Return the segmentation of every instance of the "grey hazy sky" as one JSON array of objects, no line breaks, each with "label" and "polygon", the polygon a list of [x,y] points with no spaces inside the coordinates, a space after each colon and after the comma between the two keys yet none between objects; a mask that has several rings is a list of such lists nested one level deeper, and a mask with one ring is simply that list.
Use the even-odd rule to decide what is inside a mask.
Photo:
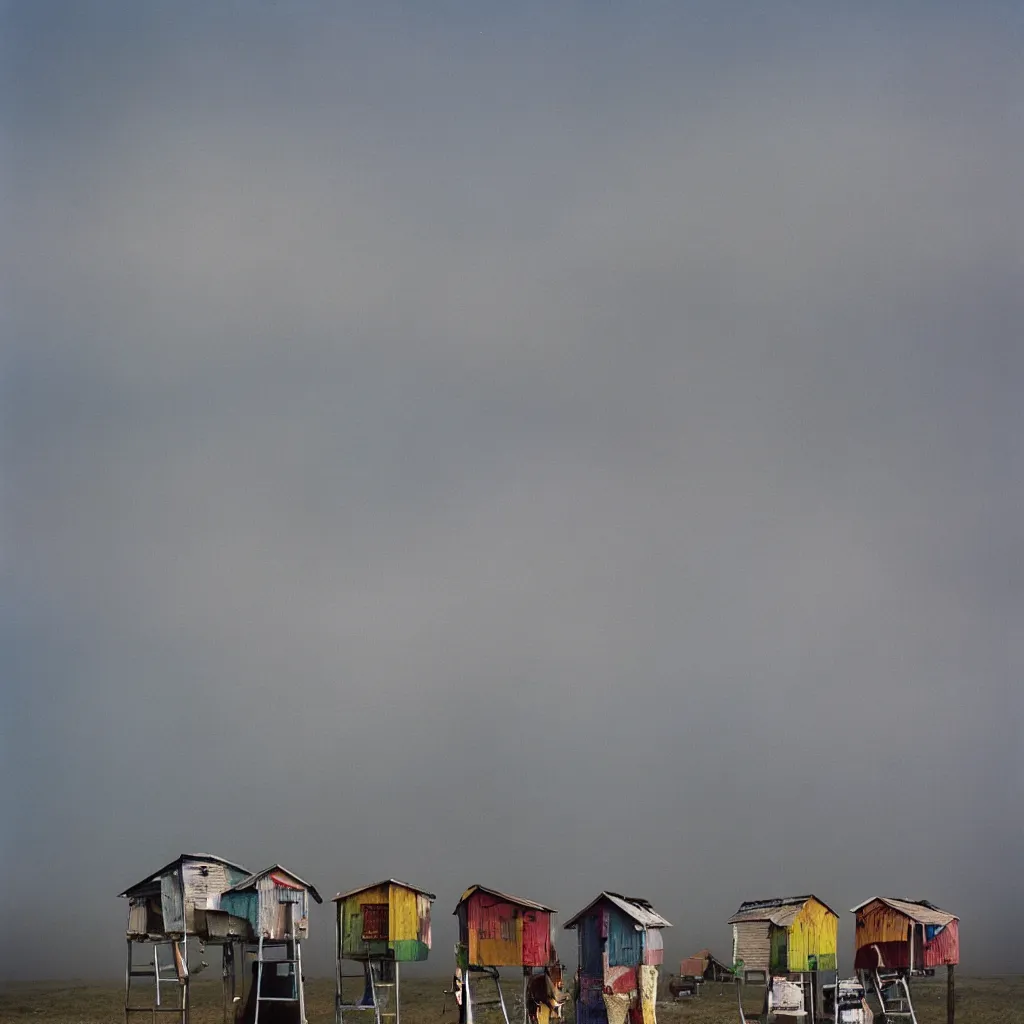
[{"label": "grey hazy sky", "polygon": [[[555,904],[566,917],[604,887],[650,897],[673,923],[668,960],[706,944],[729,955],[728,917],[741,899],[813,891],[842,911],[841,953],[850,961],[852,904],[878,893],[930,899],[962,915],[963,965],[972,971],[1016,968],[1010,919],[1022,906],[1024,529],[1023,294],[1024,26],[1019,4],[673,4],[20,3],[2,4],[2,516],[0,832],[5,917],[24,928],[0,975],[118,974],[126,909],[116,893],[184,850],[209,850],[257,868],[278,859],[330,893],[392,873],[437,891],[434,967],[451,969],[451,910],[462,887],[478,880]],[[318,911],[309,953],[318,972],[331,960],[330,911]]]}]

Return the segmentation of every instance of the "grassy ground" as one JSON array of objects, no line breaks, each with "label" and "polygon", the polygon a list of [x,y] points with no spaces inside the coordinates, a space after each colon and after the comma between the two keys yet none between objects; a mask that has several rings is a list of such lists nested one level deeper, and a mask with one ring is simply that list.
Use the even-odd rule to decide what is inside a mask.
[{"label": "grassy ground", "polygon": [[[0,985],[0,1021],[4,1024],[31,1021],[41,1024],[116,1024],[123,1019],[123,990],[119,985],[97,986],[58,982],[49,983],[11,983]],[[1024,979],[979,979],[957,978],[957,1024],[1024,1024]],[[732,987],[708,986],[700,1000],[658,1003],[658,1024],[738,1024],[736,993]],[[402,981],[402,1024],[452,1024],[457,1018],[450,999],[442,1016],[443,992],[447,980],[409,978]],[[915,983],[914,998],[920,1024],[946,1024],[945,979]],[[192,1024],[222,1024],[219,981],[196,981],[193,986]],[[333,1024],[333,981],[328,979],[306,981],[308,1024]],[[510,980],[505,989],[513,1024],[523,1019],[517,983]],[[745,991],[744,1008],[753,1015],[760,1008],[763,989],[750,988]],[[481,1010],[476,1017],[480,1024],[498,1024],[493,1011]],[[372,1024],[372,1015],[351,1014],[346,1017],[353,1024]],[[136,1024],[148,1024],[153,1018],[144,1014],[133,1015]],[[572,1013],[567,1006],[566,1023],[572,1024]],[[160,1015],[164,1021],[175,1021],[174,1015]]]}]

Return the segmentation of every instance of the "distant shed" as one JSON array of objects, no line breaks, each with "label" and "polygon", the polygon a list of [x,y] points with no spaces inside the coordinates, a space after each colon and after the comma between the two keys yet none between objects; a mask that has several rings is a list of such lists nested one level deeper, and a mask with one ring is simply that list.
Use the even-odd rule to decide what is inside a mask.
[{"label": "distant shed", "polygon": [[431,945],[431,904],[436,899],[435,894],[393,878],[336,895],[333,901],[337,906],[336,947],[338,958],[351,960],[388,959],[398,962],[426,961]]},{"label": "distant shed", "polygon": [[918,970],[955,965],[959,963],[959,918],[925,900],[916,901],[876,896],[852,909],[856,917],[855,952],[855,968],[859,970],[873,970],[877,968]]},{"label": "distant shed", "polygon": [[704,949],[680,962],[679,976],[686,978],[697,978],[710,982],[715,982],[729,979],[733,976],[731,968],[713,956],[709,949]]},{"label": "distant shed", "polygon": [[744,902],[728,921],[733,927],[733,963],[742,960],[744,973],[806,973],[821,970],[836,970],[838,914],[814,895],[757,900]]},{"label": "distant shed", "polygon": [[454,913],[458,917],[460,945],[465,947],[470,967],[501,967],[505,966],[544,967],[552,961],[552,916],[557,911],[545,905],[476,884],[469,887],[460,898]]}]

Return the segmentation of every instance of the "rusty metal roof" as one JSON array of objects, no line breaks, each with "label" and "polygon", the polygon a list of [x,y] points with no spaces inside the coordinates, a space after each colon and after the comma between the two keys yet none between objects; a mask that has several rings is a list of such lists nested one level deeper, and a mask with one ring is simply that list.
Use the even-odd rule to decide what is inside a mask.
[{"label": "rusty metal roof", "polygon": [[359,887],[343,893],[339,893],[331,900],[334,902],[344,901],[350,897],[369,890],[379,888],[388,885],[396,885],[416,893],[428,897],[431,901],[436,900],[436,895],[418,887],[394,878],[389,878],[373,884]]},{"label": "rusty metal roof", "polygon": [[731,971],[731,967],[720,960],[713,955],[710,949],[704,948],[682,961],[680,967],[680,973],[685,975],[689,972],[684,969],[685,965],[692,964],[701,964],[700,972],[712,965],[727,971]]},{"label": "rusty metal roof", "polygon": [[459,900],[456,909],[453,913],[458,913],[458,907],[476,892],[483,892],[495,897],[503,902],[514,904],[529,909],[533,909],[555,914],[555,909],[540,903],[522,898],[474,883],[462,895]]},{"label": "rusty metal roof", "polygon": [[880,902],[910,919],[920,924],[948,925],[951,921],[960,919],[955,915],[943,910],[926,900],[915,901],[884,897],[874,897],[851,909],[851,912],[857,913],[872,902]]},{"label": "rusty metal roof", "polygon": [[322,898],[313,886],[280,864],[274,864],[264,870],[250,874],[244,879],[229,888],[224,892],[238,892],[253,888],[260,879],[275,872],[281,873],[299,884],[303,888],[309,891],[317,903],[323,903]]},{"label": "rusty metal roof", "polygon": [[603,900],[607,900],[621,910],[644,928],[656,928],[671,927],[671,923],[657,912],[653,908],[649,901],[641,898],[625,897],[617,893],[604,891],[590,903],[566,922],[564,928],[569,929],[574,928],[581,918],[597,904]]},{"label": "rusty metal roof", "polygon": [[838,914],[823,901],[811,894],[801,896],[749,901],[745,901],[727,923],[731,924],[747,921],[768,921],[779,927],[788,927],[810,899],[815,899],[832,914],[838,918]]},{"label": "rusty metal roof", "polygon": [[135,890],[153,883],[172,869],[180,866],[183,862],[192,860],[199,861],[211,861],[231,867],[239,871],[249,873],[248,868],[215,855],[204,853],[188,853],[180,855],[175,859],[126,889],[126,890],[118,895],[124,897],[128,896]]},{"label": "rusty metal roof", "polygon": [[707,970],[710,955],[708,950],[703,950],[696,954],[687,958],[680,963],[679,975],[683,977],[690,977],[701,976]]}]

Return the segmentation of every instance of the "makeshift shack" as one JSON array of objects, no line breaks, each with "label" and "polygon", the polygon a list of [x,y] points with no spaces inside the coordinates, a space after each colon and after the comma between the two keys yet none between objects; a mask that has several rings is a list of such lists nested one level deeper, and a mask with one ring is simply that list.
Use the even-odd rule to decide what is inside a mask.
[{"label": "makeshift shack", "polygon": [[628,1020],[633,1024],[655,1024],[655,1004],[658,982],[658,967],[663,961],[663,928],[672,926],[647,900],[605,891],[566,922],[565,928],[576,930],[578,949],[578,981],[576,994],[576,1024],[624,1024]]},{"label": "makeshift shack", "polygon": [[[204,961],[189,967],[189,941],[222,947],[223,1013],[226,1021],[234,998],[234,944],[239,939],[228,931],[245,931],[245,922],[240,920],[228,927],[211,929],[209,911],[218,907],[221,894],[250,873],[241,865],[207,853],[183,854],[122,892],[119,897],[128,899],[127,954],[124,1009],[126,1024],[133,1014],[174,1014],[181,1024],[188,1024],[190,1013],[190,977],[206,966]],[[133,981],[144,978],[152,982],[152,1001],[147,1005],[133,1004]],[[145,962],[137,962],[134,947],[140,944],[150,947]]]},{"label": "makeshift shack", "polygon": [[[431,945],[431,905],[436,897],[430,891],[391,878],[336,895],[333,901],[336,906],[336,1019],[341,1024],[345,1011],[373,1010],[377,1021],[400,1021],[399,967],[401,963],[426,961]],[[362,973],[345,975],[343,961],[354,961],[362,964]],[[356,1000],[348,990],[357,983],[362,983],[362,995]]]},{"label": "makeshift shack", "polygon": [[927,901],[915,901],[877,896],[852,909],[856,917],[855,942],[855,969],[862,970],[905,968],[911,971],[918,971],[959,963],[959,918]]},{"label": "makeshift shack", "polygon": [[527,990],[534,967],[543,970],[557,960],[552,938],[554,908],[474,883],[463,893],[454,911],[458,919],[459,942],[456,948],[456,973],[452,983],[463,1024],[472,1024],[474,999],[471,989],[472,973],[485,975],[495,982],[496,998],[492,1001],[499,1006],[507,1024],[508,1014],[499,980],[499,967],[520,967],[523,972],[524,1020],[526,1014]]},{"label": "makeshift shack", "polygon": [[745,980],[756,976],[766,981],[770,974],[801,974],[836,970],[838,914],[814,895],[745,901],[728,921],[733,927],[733,963],[742,961]]}]

